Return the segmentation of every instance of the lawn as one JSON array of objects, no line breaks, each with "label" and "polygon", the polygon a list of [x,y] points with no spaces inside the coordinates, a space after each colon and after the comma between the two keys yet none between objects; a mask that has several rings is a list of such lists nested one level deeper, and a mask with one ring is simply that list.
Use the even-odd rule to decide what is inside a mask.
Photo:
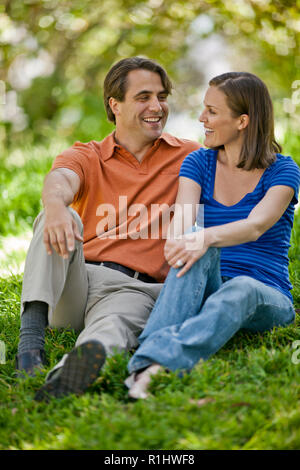
[{"label": "lawn", "polygon": [[[127,397],[127,391],[122,381],[126,376],[126,356],[117,354],[109,360],[102,374],[90,390],[81,397],[70,396],[62,399],[52,399],[49,404],[39,403],[34,400],[34,394],[44,380],[44,374],[24,381],[14,379],[14,356],[17,350],[18,336],[21,275],[0,280],[1,303],[0,338],[7,345],[6,364],[0,365],[0,449],[100,449],[104,450],[155,449],[300,449],[300,418],[299,395],[300,366],[292,348],[293,342],[300,337],[300,317],[294,325],[262,334],[249,335],[240,331],[218,354],[206,362],[199,363],[192,373],[179,379],[175,373],[163,373],[152,382],[152,397],[145,401],[132,402]],[[63,354],[71,349],[76,339],[74,332],[47,329],[46,350],[50,368]]]},{"label": "lawn", "polygon": [[[296,340],[300,340],[300,312],[294,325],[261,334],[239,333],[208,361],[199,363],[191,373],[179,378],[176,373],[162,373],[154,379],[151,388],[151,396],[148,400],[133,402],[128,399],[123,381],[127,374],[126,367],[128,356],[117,354],[109,359],[105,368],[91,389],[81,397],[70,396],[62,399],[52,399],[49,404],[39,403],[34,400],[35,391],[42,385],[46,372],[75,344],[76,334],[72,331],[46,330],[46,353],[49,364],[45,373],[33,379],[17,380],[14,376],[14,359],[17,349],[20,320],[19,312],[22,275],[11,275],[0,278],[0,339],[6,345],[6,362],[0,365],[0,449],[101,449],[105,450],[154,449],[184,450],[241,449],[300,449],[300,356],[294,348]],[[295,306],[300,310],[300,210],[297,211],[290,252],[290,270]],[[28,175],[36,161],[33,157],[31,163],[22,163],[19,170],[25,186],[15,184],[15,204],[22,200],[27,190],[29,207],[19,205],[19,233],[28,226],[32,213],[26,176],[26,165],[29,165]],[[46,154],[40,173],[35,175],[41,185],[41,173],[46,171],[51,161]],[[8,217],[2,233],[12,233],[13,220]],[[9,215],[11,198],[7,196],[11,188],[7,182],[6,205],[2,205]],[[34,188],[34,207],[38,209],[37,184]]]}]

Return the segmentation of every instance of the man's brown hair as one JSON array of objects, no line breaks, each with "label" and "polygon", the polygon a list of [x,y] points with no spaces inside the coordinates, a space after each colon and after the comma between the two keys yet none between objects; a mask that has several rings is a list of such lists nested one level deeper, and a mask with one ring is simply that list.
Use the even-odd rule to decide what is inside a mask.
[{"label": "man's brown hair", "polygon": [[257,168],[268,168],[276,159],[276,154],[282,151],[281,145],[276,142],[274,135],[274,117],[273,106],[270,95],[266,86],[262,80],[255,75],[247,72],[229,72],[217,76],[210,80],[209,85],[215,86],[225,94],[227,103],[232,112],[234,118],[244,114],[249,115],[249,123],[245,130],[245,137],[240,156],[238,167],[247,170],[251,170]]},{"label": "man's brown hair", "polygon": [[170,95],[172,88],[172,84],[165,70],[153,60],[139,57],[133,57],[129,58],[123,59],[111,67],[104,81],[104,102],[108,119],[115,123],[115,117],[109,104],[110,96],[120,102],[124,101],[128,83],[127,77],[129,72],[140,69],[147,70],[159,74],[165,91]]}]

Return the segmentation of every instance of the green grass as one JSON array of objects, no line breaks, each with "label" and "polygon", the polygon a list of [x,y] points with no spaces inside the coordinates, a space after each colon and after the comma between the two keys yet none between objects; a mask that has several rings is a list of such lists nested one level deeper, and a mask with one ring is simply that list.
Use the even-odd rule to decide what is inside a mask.
[{"label": "green grass", "polygon": [[[0,279],[0,339],[6,343],[6,364],[0,365],[0,449],[100,449],[104,450],[157,449],[300,449],[300,414],[299,399],[300,365],[292,362],[293,342],[300,337],[300,319],[298,314],[296,323],[285,328],[277,328],[270,332],[250,335],[240,331],[227,345],[208,361],[199,363],[193,371],[180,379],[175,373],[162,373],[154,379],[151,388],[151,396],[147,401],[131,402],[127,397],[127,390],[123,383],[127,373],[126,367],[128,355],[117,354],[108,360],[106,367],[96,382],[86,394],[80,397],[71,396],[60,399],[52,399],[49,404],[35,402],[34,393],[43,383],[45,374],[24,380],[14,379],[14,359],[17,349],[18,340],[21,276]],[[48,370],[68,351],[73,347],[76,337],[75,332],[46,329],[46,352],[49,362]]]},{"label": "green grass", "polygon": [[[76,340],[74,331],[46,329],[46,353],[49,364],[45,373],[33,379],[21,380],[14,379],[14,358],[17,351],[20,321],[19,314],[22,278],[20,274],[0,278],[0,340],[6,344],[6,364],[0,364],[0,449],[97,449],[110,450],[149,449],[274,449],[300,449],[300,365],[292,362],[293,342],[300,339],[300,315],[298,314],[295,324],[264,333],[251,335],[240,332],[209,360],[198,364],[190,374],[179,379],[175,373],[163,373],[154,379],[151,388],[151,396],[147,401],[132,402],[127,397],[127,390],[123,382],[127,375],[127,355],[116,355],[108,360],[106,367],[92,388],[81,397],[70,396],[62,399],[52,399],[49,404],[39,403],[34,400],[35,391],[44,383],[45,375],[62,356],[72,348]],[[43,177],[50,167],[51,160],[59,151],[51,147],[45,148],[26,149],[18,154],[11,155],[9,161],[0,160],[0,195],[1,209],[0,234],[21,234],[30,228],[32,221],[40,206],[40,193]],[[300,212],[298,212],[293,231],[290,253],[290,275],[294,288],[293,294],[296,308],[300,309]],[[289,150],[284,154],[296,155],[299,140],[294,139]],[[16,253],[5,259],[9,263],[20,256]]]}]

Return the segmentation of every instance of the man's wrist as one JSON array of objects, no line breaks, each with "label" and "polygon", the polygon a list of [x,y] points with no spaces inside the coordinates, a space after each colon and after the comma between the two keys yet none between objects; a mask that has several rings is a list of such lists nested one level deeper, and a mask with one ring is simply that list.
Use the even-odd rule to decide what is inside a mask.
[{"label": "man's wrist", "polygon": [[65,203],[62,198],[53,196],[55,197],[47,198],[46,202],[44,199],[43,202],[44,209],[46,213],[49,212],[59,210],[67,207]]}]

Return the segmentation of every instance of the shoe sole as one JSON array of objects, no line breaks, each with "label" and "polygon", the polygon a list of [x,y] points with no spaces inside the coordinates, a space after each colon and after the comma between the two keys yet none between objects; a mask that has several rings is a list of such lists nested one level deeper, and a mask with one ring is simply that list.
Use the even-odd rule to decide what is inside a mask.
[{"label": "shoe sole", "polygon": [[59,375],[43,385],[38,391],[35,396],[35,400],[40,401],[47,401],[52,397],[59,398],[71,394],[81,395],[96,380],[101,369],[105,361],[106,355],[103,345],[99,342],[93,341],[89,341],[73,349],[69,354],[65,362]]}]

